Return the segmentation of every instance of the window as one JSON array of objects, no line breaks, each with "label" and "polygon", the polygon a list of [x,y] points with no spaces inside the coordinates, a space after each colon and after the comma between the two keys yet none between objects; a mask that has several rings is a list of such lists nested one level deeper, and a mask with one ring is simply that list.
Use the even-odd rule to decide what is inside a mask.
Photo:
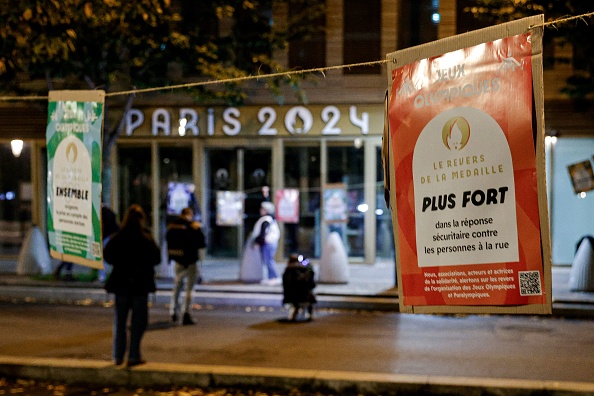
[{"label": "window", "polygon": [[29,144],[25,144],[19,156],[13,155],[10,143],[0,143],[0,173],[2,177],[0,181],[0,255],[17,255],[28,231],[32,227],[31,210],[33,198],[31,180],[31,152]]},{"label": "window", "polygon": [[493,22],[488,19],[480,19],[475,17],[470,10],[475,5],[474,0],[458,0],[456,10],[456,29],[457,33],[463,33],[487,27],[492,26]]},{"label": "window", "polygon": [[255,149],[243,149],[244,158],[243,165],[245,199],[244,204],[244,239],[247,239],[255,224],[260,216],[260,205],[263,200],[275,200],[270,196],[272,157],[271,150],[267,148]]},{"label": "window", "polygon": [[392,218],[390,210],[387,206],[384,194],[384,172],[380,146],[376,150],[376,173],[377,177],[376,192],[376,208],[375,212],[376,222],[376,254],[378,258],[391,259],[395,260],[394,238]]},{"label": "window", "polygon": [[554,265],[566,265],[572,263],[577,247],[578,242],[583,236],[593,235],[591,214],[594,209],[594,193],[590,191],[582,195],[575,194],[568,171],[568,165],[586,161],[592,161],[592,154],[594,150],[594,139],[583,137],[562,137],[547,146],[547,155],[549,179],[546,184],[549,188],[551,233],[552,251],[552,261]]},{"label": "window", "polygon": [[439,21],[439,2],[435,0],[417,0],[419,1],[401,2],[398,21],[398,47],[402,49],[429,42],[436,40]]},{"label": "window", "polygon": [[221,226],[217,225],[217,191],[238,191],[239,187],[237,150],[233,149],[211,149],[206,152],[207,160],[207,166],[205,180],[208,180],[206,188],[207,190],[208,204],[204,219],[205,230],[208,243],[207,246],[207,253],[212,257],[238,257],[240,249],[238,242],[239,229],[235,226]]},{"label": "window", "polygon": [[346,199],[348,219],[347,223],[329,223],[329,232],[336,232],[342,237],[349,257],[364,257],[364,214],[366,210],[360,204],[365,204],[364,199],[364,149],[347,146],[332,146],[328,147],[328,172],[327,179],[329,184],[334,184],[343,185],[346,189]]},{"label": "window", "polygon": [[[365,1],[355,0],[344,0],[344,17],[343,56],[344,64],[349,64],[376,61],[382,58],[381,49],[381,4],[380,0],[369,0]],[[379,74],[381,71],[380,64],[371,66],[344,69],[344,74]]]},{"label": "window", "polygon": [[[265,200],[274,200],[270,195],[272,160],[271,150],[267,148],[234,149],[214,148],[206,151],[207,165],[205,180],[208,180],[206,187],[207,205],[207,212],[204,217],[204,223],[206,227],[208,244],[207,251],[211,257],[238,257],[243,243],[247,240],[259,216],[260,203]],[[243,218],[237,220],[244,222],[242,228],[236,225],[218,224],[217,219],[219,207],[218,202],[218,192],[243,192]],[[237,208],[234,202],[232,207]],[[243,229],[243,235],[239,234]]]},{"label": "window", "polygon": [[299,220],[298,224],[285,223],[285,250],[286,254],[299,253],[311,258],[320,256],[321,247],[320,241],[320,147],[286,147],[284,152],[285,162],[285,188],[298,189],[299,193]]},{"label": "window", "polygon": [[191,147],[159,147],[159,169],[160,180],[159,184],[160,194],[160,211],[159,215],[160,223],[159,244],[164,247],[167,227],[171,221],[177,217],[185,207],[190,207],[194,214],[194,219],[198,221],[202,221],[200,203],[196,194],[196,189],[193,182],[192,167],[192,151]]},{"label": "window", "polygon": [[137,204],[141,206],[145,212],[147,217],[147,225],[150,229],[153,225],[152,222],[152,181],[151,158],[151,151],[150,147],[123,147],[118,149],[118,164],[120,201],[118,210],[121,217],[123,217],[129,207],[133,204]]},{"label": "window", "polygon": [[238,8],[234,15],[234,23],[232,30],[235,37],[241,37],[244,41],[242,45],[236,46],[233,55],[234,59],[233,62],[235,66],[242,67],[247,69],[252,68],[254,71],[259,70],[265,73],[270,72],[269,67],[261,62],[255,60],[261,57],[271,58],[269,39],[271,32],[272,9],[266,6],[260,5],[259,9],[248,12],[243,12]]},{"label": "window", "polygon": [[289,4],[289,19],[288,23],[289,27],[289,68],[307,69],[323,67],[326,65],[326,36],[325,31],[326,23],[324,2],[319,0],[292,0]]}]

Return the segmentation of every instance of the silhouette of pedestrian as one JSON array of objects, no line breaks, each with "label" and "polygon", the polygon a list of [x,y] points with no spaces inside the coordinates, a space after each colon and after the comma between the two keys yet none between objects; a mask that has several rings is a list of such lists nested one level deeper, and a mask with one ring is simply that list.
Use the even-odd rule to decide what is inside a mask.
[{"label": "silhouette of pedestrian", "polygon": [[280,285],[282,282],[278,274],[274,257],[277,249],[280,236],[280,230],[275,219],[275,207],[273,203],[265,201],[260,206],[260,217],[255,224],[252,233],[253,239],[260,249],[262,263],[267,269],[267,277],[269,278],[262,281],[263,284],[272,285]]},{"label": "silhouette of pedestrian", "polygon": [[[148,294],[156,291],[154,275],[154,267],[161,262],[160,250],[150,233],[145,228],[146,216],[141,206],[134,204],[127,210],[120,230],[112,235],[104,250],[104,260],[114,267],[105,284],[106,291],[115,294],[115,311],[113,337],[113,357],[116,365],[122,364],[129,346],[127,366],[131,367],[145,362],[142,358],[140,347],[142,338],[148,324]],[[129,340],[127,329],[128,318],[131,314]]]},{"label": "silhouette of pedestrian", "polygon": [[182,325],[190,325],[195,323],[190,314],[192,303],[192,292],[195,284],[200,274],[198,265],[199,255],[199,250],[205,248],[205,238],[200,225],[197,221],[193,221],[194,215],[193,210],[189,207],[183,209],[179,217],[168,225],[166,237],[168,248],[168,255],[169,259],[175,262],[175,280],[171,298],[170,310],[171,320],[173,323],[177,323],[180,311],[180,295],[182,287],[185,281],[185,297],[182,311],[183,315]]}]

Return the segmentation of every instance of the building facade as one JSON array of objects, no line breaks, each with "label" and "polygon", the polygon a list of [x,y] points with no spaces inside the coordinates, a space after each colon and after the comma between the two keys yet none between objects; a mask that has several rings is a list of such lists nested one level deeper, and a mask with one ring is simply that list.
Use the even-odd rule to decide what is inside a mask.
[{"label": "building facade", "polygon": [[[384,122],[384,99],[387,86],[386,67],[377,64],[370,66],[337,68],[309,76],[301,85],[308,102],[302,105],[290,92],[285,92],[285,102],[280,106],[268,91],[248,83],[246,104],[238,107],[197,105],[182,95],[158,93],[136,99],[133,110],[126,115],[126,131],[119,138],[112,154],[113,176],[110,204],[120,216],[131,203],[143,205],[150,218],[150,226],[157,240],[163,243],[166,221],[186,202],[193,205],[205,227],[208,244],[207,258],[239,258],[248,235],[258,215],[258,206],[262,199],[275,200],[276,194],[298,193],[298,219],[294,222],[281,222],[282,239],[276,258],[281,262],[289,253],[298,252],[318,259],[329,232],[337,232],[341,235],[351,263],[371,264],[381,260],[394,261],[394,242],[390,212],[384,203],[381,144]],[[286,67],[319,68],[383,60],[388,52],[453,35],[464,29],[460,10],[455,0],[423,0],[416,2],[397,0],[326,0],[325,31],[305,43],[296,43],[273,57]],[[16,257],[28,229],[34,224],[46,230],[46,184],[47,178],[45,142],[46,111],[42,104],[15,103],[1,107],[0,162],[0,258]],[[548,129],[559,135],[555,147],[568,145],[564,152],[549,150],[549,182],[554,264],[566,264],[571,258],[566,249],[573,236],[565,238],[554,230],[558,223],[564,230],[571,218],[584,218],[577,213],[566,216],[575,196],[555,193],[563,178],[563,163],[573,161],[594,143],[590,136],[591,112],[577,125],[566,123],[561,104],[546,112]],[[557,91],[567,64],[545,70],[547,103],[567,103]],[[347,217],[338,220],[328,217],[326,204],[333,190],[343,191]],[[243,219],[236,223],[223,222],[218,215],[234,197],[243,197]],[[271,11],[276,24],[282,24],[291,13],[290,7],[278,7]],[[11,151],[12,139],[23,139],[24,147],[18,156]],[[585,212],[594,206],[589,197],[580,201]],[[594,232],[589,222],[574,233]],[[579,129],[579,142],[570,141]]]}]

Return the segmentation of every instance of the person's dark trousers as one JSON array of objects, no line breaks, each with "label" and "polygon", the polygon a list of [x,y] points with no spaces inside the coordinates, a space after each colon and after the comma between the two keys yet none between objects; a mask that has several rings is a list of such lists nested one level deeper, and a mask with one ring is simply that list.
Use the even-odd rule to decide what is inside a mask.
[{"label": "person's dark trousers", "polygon": [[128,342],[127,327],[127,322],[130,311],[131,313],[130,338],[128,358],[128,362],[137,362],[141,360],[140,343],[148,324],[148,295],[138,296],[132,296],[119,294],[115,296],[115,313],[114,328],[113,357],[116,362],[122,362],[126,352]]}]

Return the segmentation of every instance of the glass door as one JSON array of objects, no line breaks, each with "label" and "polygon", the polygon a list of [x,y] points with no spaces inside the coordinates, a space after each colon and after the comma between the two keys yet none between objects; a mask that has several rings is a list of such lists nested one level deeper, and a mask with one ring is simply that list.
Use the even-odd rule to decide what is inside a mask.
[{"label": "glass door", "polygon": [[265,149],[242,149],[243,159],[244,190],[245,194],[243,241],[247,239],[260,215],[260,206],[261,202],[266,201],[274,202],[274,198],[270,195],[272,191],[271,186],[272,181],[271,170],[271,149],[263,148]]},{"label": "glass door", "polygon": [[[271,149],[264,148],[247,149],[243,148],[231,149],[220,149],[216,148],[206,150],[206,171],[207,189],[206,194],[208,201],[207,208],[208,212],[203,220],[207,225],[208,255],[212,257],[239,257],[245,240],[248,236],[259,216],[260,203],[264,200],[273,200],[270,196],[271,176]],[[238,225],[217,225],[217,194],[224,191],[243,193],[243,216]]]},{"label": "glass door", "polygon": [[364,238],[364,219],[366,210],[364,192],[364,152],[363,147],[350,146],[328,146],[328,161],[327,180],[328,184],[336,184],[343,185],[346,189],[347,221],[343,223],[330,223],[328,232],[337,232],[342,238],[349,257],[364,257],[365,253]]},{"label": "glass door", "polygon": [[208,199],[206,219],[203,219],[207,225],[206,229],[207,247],[207,254],[212,257],[238,257],[239,248],[238,241],[238,227],[234,226],[221,226],[217,225],[217,193],[220,191],[239,191],[239,177],[237,151],[234,149],[211,149],[206,152],[207,166],[206,179],[208,184],[206,192]]},{"label": "glass door", "polygon": [[[159,244],[162,248],[162,263],[168,263],[166,234],[168,225],[179,216],[184,208],[189,207],[193,210],[195,220],[200,221],[200,206],[195,193],[195,186],[193,182],[192,166],[193,160],[192,148],[188,146],[160,146],[158,150],[159,198]],[[175,277],[174,265],[163,265],[160,269],[160,275],[166,277]]]},{"label": "glass door", "polygon": [[378,258],[395,260],[394,236],[391,213],[387,205],[384,194],[384,173],[382,164],[381,147],[376,147],[376,167],[377,171],[376,176],[377,180],[376,189],[376,207],[375,211],[376,223],[376,254]]},{"label": "glass door", "polygon": [[121,219],[132,204],[139,204],[145,212],[147,217],[147,225],[150,229],[154,226],[152,223],[152,190],[151,147],[120,147],[118,150],[119,200],[119,206],[117,210]]},{"label": "glass door", "polygon": [[299,222],[295,224],[285,222],[284,229],[285,254],[298,253],[311,258],[319,258],[321,253],[321,240],[320,225],[321,221],[320,204],[321,199],[320,178],[320,147],[286,146],[284,150],[285,166],[284,173],[285,187],[299,190]]}]

